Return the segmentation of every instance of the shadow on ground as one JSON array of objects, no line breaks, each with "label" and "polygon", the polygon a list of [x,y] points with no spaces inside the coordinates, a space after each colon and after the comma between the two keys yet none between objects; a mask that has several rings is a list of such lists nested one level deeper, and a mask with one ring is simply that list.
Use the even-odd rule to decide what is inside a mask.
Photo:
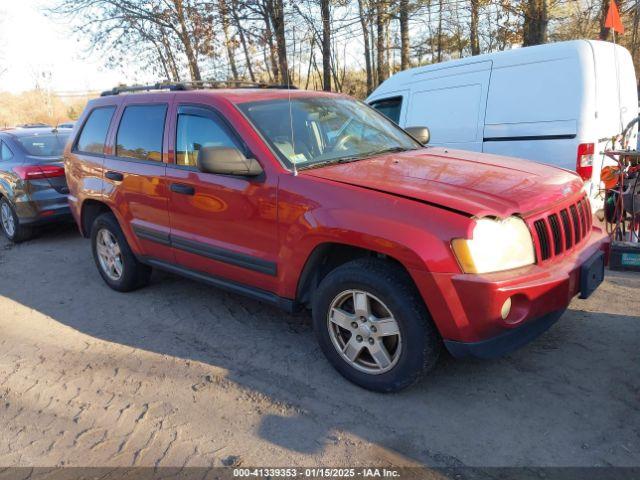
[{"label": "shadow on ground", "polygon": [[[444,355],[437,369],[413,388],[398,394],[384,395],[364,391],[342,379],[325,360],[315,342],[308,314],[290,315],[260,303],[170,275],[155,272],[150,287],[126,295],[113,292],[104,285],[93,264],[88,241],[81,239],[72,226],[46,232],[31,242],[16,246],[0,243],[0,294],[95,338],[227,369],[230,381],[296,407],[297,416],[265,415],[257,434],[269,442],[297,452],[315,454],[337,439],[338,432],[348,431],[368,441],[393,450],[422,463],[440,467],[507,465],[640,465],[640,401],[640,298],[631,299],[627,314],[610,313],[611,299],[597,293],[585,303],[575,302],[559,323],[537,341],[508,357],[493,361],[456,361]],[[613,274],[610,284],[636,282],[625,275]],[[585,304],[595,311],[581,309]]]}]

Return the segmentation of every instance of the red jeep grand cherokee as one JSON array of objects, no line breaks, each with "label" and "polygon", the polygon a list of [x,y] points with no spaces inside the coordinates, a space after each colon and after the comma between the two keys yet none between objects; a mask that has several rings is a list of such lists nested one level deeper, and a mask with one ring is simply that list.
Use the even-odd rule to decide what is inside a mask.
[{"label": "red jeep grand cherokee", "polygon": [[153,266],[292,310],[302,305],[312,308],[314,328],[323,353],[342,375],[367,389],[392,392],[406,387],[435,365],[443,344],[454,356],[496,357],[524,345],[555,323],[575,295],[588,296],[602,280],[608,237],[592,224],[589,204],[578,176],[565,170],[509,158],[423,146],[372,108],[343,95],[269,88],[235,89],[183,89],[177,84],[165,91],[127,94],[115,89],[90,102],[65,153],[71,209],[83,235],[90,237],[96,265],[105,282],[116,291],[130,291],[147,283]]}]

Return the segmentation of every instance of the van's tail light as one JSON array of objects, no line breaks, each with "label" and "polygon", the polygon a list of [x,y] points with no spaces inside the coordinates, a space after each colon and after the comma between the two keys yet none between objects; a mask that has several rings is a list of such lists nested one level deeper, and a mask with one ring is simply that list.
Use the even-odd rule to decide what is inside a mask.
[{"label": "van's tail light", "polygon": [[13,171],[17,173],[22,180],[31,180],[49,178],[60,177],[65,175],[64,167],[55,165],[27,165],[23,166],[18,166],[13,168]]},{"label": "van's tail light", "polygon": [[577,152],[576,171],[580,176],[584,180],[590,180],[592,176],[593,167],[594,151],[594,143],[583,143],[578,145]]}]

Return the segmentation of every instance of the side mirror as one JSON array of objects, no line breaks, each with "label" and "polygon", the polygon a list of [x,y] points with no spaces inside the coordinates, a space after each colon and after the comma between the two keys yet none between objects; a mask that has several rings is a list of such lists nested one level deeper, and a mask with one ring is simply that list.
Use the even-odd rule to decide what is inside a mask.
[{"label": "side mirror", "polygon": [[430,140],[430,132],[428,128],[429,127],[414,126],[412,127],[405,127],[405,131],[410,134],[413,138],[419,142],[424,145],[428,144]]},{"label": "side mirror", "polygon": [[236,175],[251,176],[258,176],[264,172],[258,161],[252,158],[248,159],[238,148],[213,146],[211,147],[203,147],[198,151],[197,162],[197,168],[202,172],[206,173]]}]

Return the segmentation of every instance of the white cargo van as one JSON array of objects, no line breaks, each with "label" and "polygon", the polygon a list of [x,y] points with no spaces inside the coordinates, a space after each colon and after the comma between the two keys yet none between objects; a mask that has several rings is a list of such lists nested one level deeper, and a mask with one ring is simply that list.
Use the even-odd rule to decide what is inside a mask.
[{"label": "white cargo van", "polygon": [[[635,71],[630,54],[626,49],[608,42],[580,40],[510,50],[415,68],[400,72],[388,79],[371,94],[367,102],[403,127],[427,126],[431,133],[430,144],[524,158],[577,171],[584,178],[595,209],[602,205],[602,199],[597,197],[603,160],[601,153],[608,144],[638,113],[638,97]],[[636,146],[637,127],[632,133],[630,145]]]}]

